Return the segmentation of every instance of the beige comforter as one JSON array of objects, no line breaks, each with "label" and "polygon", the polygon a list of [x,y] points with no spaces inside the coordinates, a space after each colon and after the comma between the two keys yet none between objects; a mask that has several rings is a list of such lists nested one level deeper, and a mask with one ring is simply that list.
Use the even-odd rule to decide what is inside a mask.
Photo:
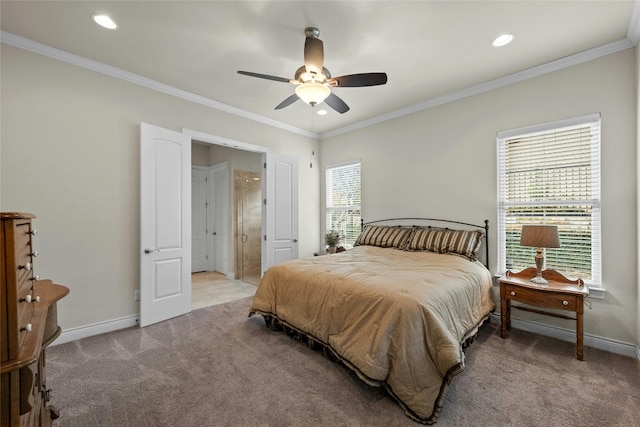
[{"label": "beige comforter", "polygon": [[271,316],[325,344],[364,380],[373,385],[385,385],[411,418],[424,422],[434,422],[439,414],[447,381],[465,367],[461,341],[477,331],[478,324],[495,308],[490,272],[481,264],[458,256],[421,252],[412,252],[369,246],[359,246],[347,252],[287,262],[270,268],[260,283],[250,312]]}]

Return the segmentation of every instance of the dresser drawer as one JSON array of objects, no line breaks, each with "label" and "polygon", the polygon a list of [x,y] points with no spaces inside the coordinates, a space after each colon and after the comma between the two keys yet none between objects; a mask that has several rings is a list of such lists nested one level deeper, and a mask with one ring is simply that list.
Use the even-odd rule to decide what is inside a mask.
[{"label": "dresser drawer", "polygon": [[21,301],[29,295],[33,296],[30,288],[25,290],[20,291],[18,295],[17,308],[18,320],[17,324],[18,332],[17,330],[18,336],[19,345],[22,345],[26,335],[32,333],[26,329],[30,328],[28,326],[32,321],[32,317],[34,309],[34,303],[28,303],[25,301]]},{"label": "dresser drawer", "polygon": [[33,275],[34,266],[33,265],[32,248],[30,236],[28,233],[28,229],[24,227],[17,227],[17,240],[21,241],[17,243],[15,249],[15,258],[16,266],[15,264],[17,282],[18,286],[22,286],[27,282],[31,285],[29,280]]},{"label": "dresser drawer", "polygon": [[531,289],[505,284],[505,298],[508,299],[534,305],[542,305],[546,307],[560,309],[575,311],[578,305],[578,298],[576,295],[568,294],[551,293],[543,290],[539,290]]},{"label": "dresser drawer", "polygon": [[14,241],[14,245],[16,249],[16,252],[21,252],[25,250],[25,248],[31,248],[31,224],[28,222],[23,222],[21,223],[17,223],[15,227]]}]

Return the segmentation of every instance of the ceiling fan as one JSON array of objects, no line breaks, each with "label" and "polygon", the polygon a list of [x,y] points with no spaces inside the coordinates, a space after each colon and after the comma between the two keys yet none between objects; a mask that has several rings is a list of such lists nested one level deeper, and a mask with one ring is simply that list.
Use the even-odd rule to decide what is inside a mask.
[{"label": "ceiling fan", "polygon": [[340,98],[332,92],[330,88],[343,87],[358,87],[384,85],[387,81],[387,74],[382,72],[353,74],[336,77],[332,77],[328,69],[324,67],[324,55],[323,42],[319,38],[319,29],[312,27],[305,29],[304,65],[297,69],[294,79],[290,79],[245,71],[238,71],[239,74],[286,83],[296,84],[295,93],[287,98],[274,108],[278,110],[284,108],[301,99],[312,106],[319,104],[323,101],[333,109],[342,114],[350,110],[349,106]]}]

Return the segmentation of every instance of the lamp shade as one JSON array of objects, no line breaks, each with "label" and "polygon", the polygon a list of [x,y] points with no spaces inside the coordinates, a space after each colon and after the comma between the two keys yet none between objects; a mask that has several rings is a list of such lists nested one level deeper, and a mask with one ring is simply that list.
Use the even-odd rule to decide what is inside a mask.
[{"label": "lamp shade", "polygon": [[313,106],[318,104],[325,100],[329,96],[331,92],[330,88],[324,84],[313,81],[310,82],[302,83],[295,88],[295,92],[298,97],[308,104]]},{"label": "lamp shade", "polygon": [[521,234],[520,245],[539,248],[559,248],[560,244],[558,231],[558,227],[555,225],[523,225]]}]

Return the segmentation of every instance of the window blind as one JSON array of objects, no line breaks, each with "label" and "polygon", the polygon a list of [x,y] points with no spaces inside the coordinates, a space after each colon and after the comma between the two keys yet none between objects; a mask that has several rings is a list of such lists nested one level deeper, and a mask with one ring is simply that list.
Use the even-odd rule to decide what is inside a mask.
[{"label": "window blind", "polygon": [[361,202],[361,173],[360,162],[351,162],[326,168],[326,230],[336,230],[342,237],[342,243],[352,245],[360,234]]},{"label": "window blind", "polygon": [[519,245],[522,224],[553,224],[558,226],[561,247],[556,249],[545,249],[545,268],[551,268],[571,277],[579,277],[594,284],[601,283],[600,257],[600,114],[595,114],[525,129],[498,133],[498,266],[501,271],[508,268],[519,270],[532,266],[534,262],[535,249]]}]

